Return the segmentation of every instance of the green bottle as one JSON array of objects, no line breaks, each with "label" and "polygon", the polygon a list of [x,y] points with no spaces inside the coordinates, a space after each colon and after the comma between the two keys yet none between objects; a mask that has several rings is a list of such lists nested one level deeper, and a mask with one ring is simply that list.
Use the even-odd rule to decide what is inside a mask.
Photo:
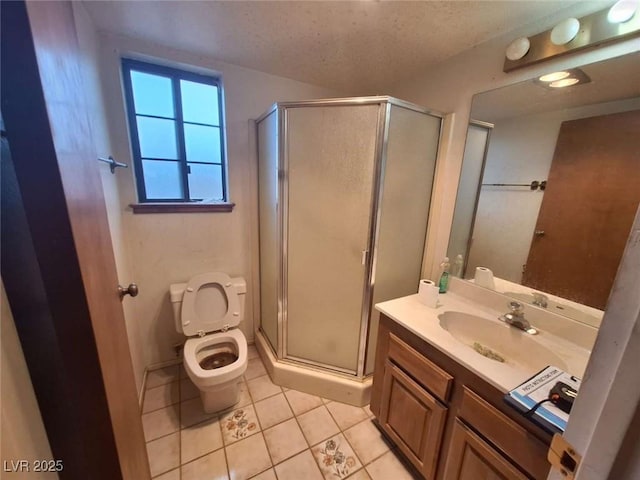
[{"label": "green bottle", "polygon": [[450,266],[449,258],[446,256],[440,266],[441,273],[439,281],[439,293],[446,293],[448,289],[450,272],[449,274]]}]

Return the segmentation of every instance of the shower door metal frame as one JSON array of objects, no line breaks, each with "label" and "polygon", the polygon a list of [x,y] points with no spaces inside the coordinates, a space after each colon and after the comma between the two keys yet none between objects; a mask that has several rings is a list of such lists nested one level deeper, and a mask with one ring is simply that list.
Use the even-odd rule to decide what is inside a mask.
[{"label": "shower door metal frame", "polygon": [[[274,104],[255,121],[257,125],[275,111],[278,125],[278,167],[277,206],[276,210],[278,239],[280,249],[277,309],[278,346],[269,345],[275,352],[279,361],[310,367],[345,375],[350,378],[365,378],[367,343],[375,282],[375,266],[377,258],[377,246],[383,189],[391,110],[392,105],[442,119],[442,113],[387,96],[373,96],[290,102],[282,102]],[[288,109],[295,108],[337,106],[362,106],[365,105],[379,105],[376,132],[376,143],[373,161],[374,162],[367,243],[363,277],[363,295],[357,356],[357,366],[355,370],[343,368],[308,359],[292,356],[287,353],[288,301],[288,181],[289,163],[288,140]],[[442,135],[442,124],[440,122],[439,143]]]}]

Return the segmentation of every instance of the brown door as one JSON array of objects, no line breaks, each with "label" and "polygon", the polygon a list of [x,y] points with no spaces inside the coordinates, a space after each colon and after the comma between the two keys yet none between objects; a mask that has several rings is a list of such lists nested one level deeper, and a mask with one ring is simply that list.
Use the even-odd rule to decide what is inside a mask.
[{"label": "brown door", "polygon": [[541,206],[523,278],[523,285],[604,310],[640,199],[640,110],[627,112],[562,122],[548,179],[548,183]]},{"label": "brown door", "polygon": [[60,478],[146,480],[150,476],[122,307],[117,289],[118,283],[103,194],[90,128],[90,116],[81,81],[80,55],[71,3],[67,2],[2,2],[2,109],[10,153],[3,157],[3,175],[7,164],[8,178],[3,178],[2,273],[53,453],[64,465]]}]

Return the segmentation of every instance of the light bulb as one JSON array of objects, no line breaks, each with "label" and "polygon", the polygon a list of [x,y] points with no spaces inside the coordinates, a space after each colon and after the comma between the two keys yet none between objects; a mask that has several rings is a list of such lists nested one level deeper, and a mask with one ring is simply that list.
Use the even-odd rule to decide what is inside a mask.
[{"label": "light bulb", "polygon": [[563,78],[565,79],[558,80],[553,82],[549,84],[550,87],[555,88],[560,88],[569,86],[577,84],[580,80],[576,78]]},{"label": "light bulb", "polygon": [[564,71],[557,71],[559,72],[555,72],[548,74],[539,77],[539,80],[543,82],[552,82],[568,77],[570,74],[570,72]]},{"label": "light bulb", "polygon": [[619,0],[610,8],[608,13],[607,18],[610,23],[622,23],[626,22],[632,18],[636,12],[638,8],[638,0]]},{"label": "light bulb", "polygon": [[506,56],[509,60],[513,61],[518,60],[525,56],[528,52],[530,48],[530,40],[526,37],[521,37],[516,39],[510,43],[506,50]]},{"label": "light bulb", "polygon": [[550,37],[551,37],[551,42],[556,45],[563,45],[573,40],[580,30],[580,23],[578,19],[574,18],[569,18],[559,23],[552,29]]}]

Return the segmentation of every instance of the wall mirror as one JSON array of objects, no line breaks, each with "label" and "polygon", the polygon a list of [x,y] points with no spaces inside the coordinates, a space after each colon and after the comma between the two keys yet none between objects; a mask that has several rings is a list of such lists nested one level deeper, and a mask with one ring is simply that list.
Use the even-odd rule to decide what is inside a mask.
[{"label": "wall mirror", "polygon": [[483,93],[474,96],[454,217],[448,251],[452,262],[458,254],[464,258],[463,278],[473,281],[478,266],[492,269],[495,289],[520,301],[534,304],[596,327],[600,322],[640,199],[640,51],[584,66],[579,69],[584,82],[563,88],[552,87],[538,78]]}]

